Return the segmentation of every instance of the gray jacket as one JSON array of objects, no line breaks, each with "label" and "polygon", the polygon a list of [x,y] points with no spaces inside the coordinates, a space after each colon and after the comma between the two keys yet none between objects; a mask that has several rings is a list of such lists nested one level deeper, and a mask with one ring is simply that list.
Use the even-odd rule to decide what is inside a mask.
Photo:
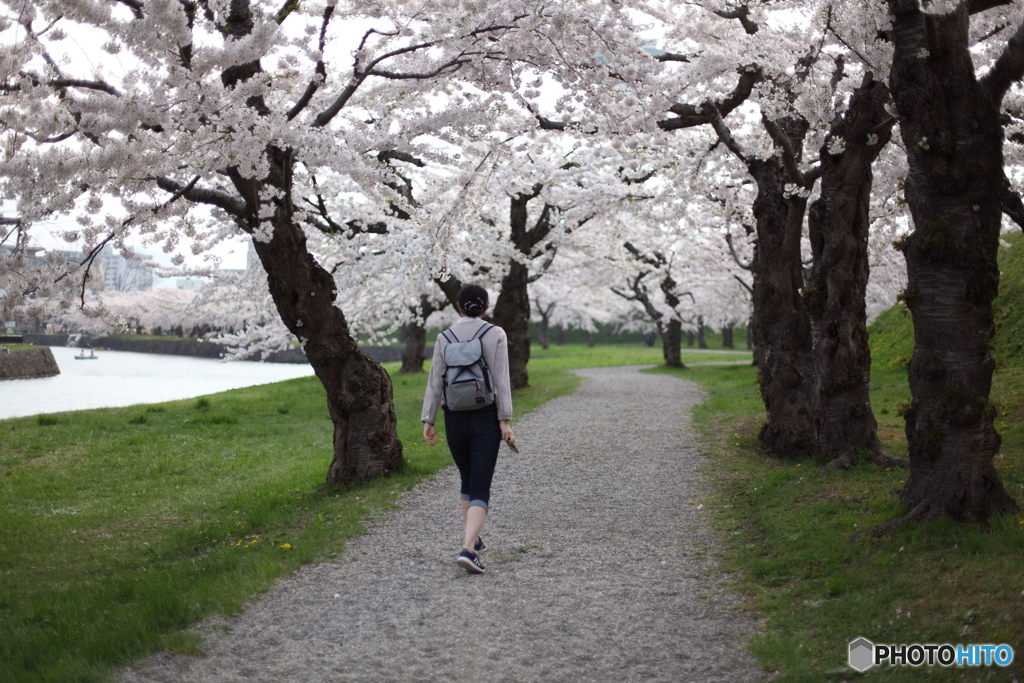
[{"label": "gray jacket", "polygon": [[[495,401],[499,420],[510,420],[512,415],[512,407],[509,374],[509,367],[506,332],[500,327],[496,326],[484,334],[481,341],[485,361],[491,373],[496,394]],[[443,335],[439,335],[434,346],[433,359],[423,404],[421,423],[434,424],[439,407],[443,404],[443,395],[444,349],[449,342]],[[462,317],[451,328],[456,338],[462,341],[469,340],[487,322],[479,318]]]}]

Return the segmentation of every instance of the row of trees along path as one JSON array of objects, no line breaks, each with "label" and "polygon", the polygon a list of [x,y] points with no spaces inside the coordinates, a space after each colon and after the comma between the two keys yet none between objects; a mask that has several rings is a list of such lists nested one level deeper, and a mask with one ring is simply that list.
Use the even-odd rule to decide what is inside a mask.
[{"label": "row of trees along path", "polygon": [[[996,254],[1002,214],[1024,225],[1024,206],[1004,172],[1004,127],[1017,125],[1017,110],[1003,102],[1024,73],[1024,18],[1010,0],[888,1],[862,5],[799,3],[786,6],[804,18],[784,31],[772,26],[770,4],[587,3],[585,10],[530,2],[481,3],[454,13],[448,0],[427,0],[412,17],[395,1],[365,16],[359,3],[173,2],[35,0],[18,4],[3,22],[18,39],[5,44],[4,100],[10,149],[1,164],[5,195],[16,199],[19,215],[2,219],[15,252],[0,257],[13,279],[0,310],[84,307],[89,268],[108,243],[128,254],[133,233],[174,251],[186,240],[198,251],[232,234],[250,234],[280,320],[302,346],[327,392],[335,445],[326,481],[334,485],[395,472],[403,465],[388,374],[360,352],[337,300],[339,276],[394,243],[406,245],[404,281],[439,286],[449,301],[460,281],[501,272],[493,319],[509,333],[513,386],[527,386],[529,286],[550,267],[562,238],[586,226],[628,253],[636,268],[651,268],[671,309],[685,298],[662,255],[626,234],[612,214],[653,205],[658,193],[674,188],[683,215],[707,200],[733,206],[753,237],[751,322],[766,420],[759,438],[775,454],[846,467],[864,454],[885,465],[867,395],[869,366],[864,303],[868,269],[867,243],[877,170],[890,188],[901,184],[914,229],[900,244],[908,268],[905,301],[913,316],[916,345],[908,370],[913,402],[906,414],[910,474],[901,495],[909,518],[948,516],[981,520],[1018,507],[991,464],[999,445],[991,402],[993,301],[998,285]],[[131,53],[140,66],[115,79],[74,73],[80,65],[50,53],[81,24],[105,37],[104,51]],[[494,227],[474,182],[485,173],[507,205],[509,233],[486,263],[457,252],[454,224],[470,217],[479,235]],[[62,234],[86,248],[81,264],[57,255],[40,266],[25,257],[30,234],[40,219],[73,214],[81,227]],[[347,71],[337,69],[335,22],[358,18],[366,24]],[[649,17],[686,48],[678,53],[648,49],[634,16]],[[445,301],[420,290],[404,306],[422,321]],[[557,171],[574,175],[557,201],[547,192]],[[806,277],[800,255],[806,221],[813,263]],[[671,313],[664,328],[668,340],[679,336],[678,313]],[[563,195],[567,186],[593,203],[576,207]],[[438,174],[415,183],[407,174],[433,167]],[[539,171],[542,149],[563,160]],[[525,159],[514,182],[498,172]],[[557,85],[548,103],[539,90],[546,80]],[[338,198],[364,196],[361,209]],[[638,277],[627,298],[645,293]],[[889,141],[898,123],[902,147]]]}]

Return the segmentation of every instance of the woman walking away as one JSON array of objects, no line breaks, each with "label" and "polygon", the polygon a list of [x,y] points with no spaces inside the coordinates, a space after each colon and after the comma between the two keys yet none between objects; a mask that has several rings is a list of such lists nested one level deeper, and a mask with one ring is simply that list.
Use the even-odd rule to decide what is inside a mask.
[{"label": "woman walking away", "polygon": [[465,528],[463,546],[456,563],[471,573],[482,573],[486,570],[478,555],[486,546],[479,535],[488,511],[491,484],[501,441],[514,445],[515,438],[509,424],[512,413],[507,344],[507,338],[503,329],[479,319],[488,309],[488,294],[482,286],[470,284],[462,287],[458,300],[458,310],[462,317],[449,329],[439,335],[434,347],[433,361],[424,400],[421,420],[424,424],[424,440],[432,446],[439,442],[434,423],[439,405],[444,409],[447,441],[461,478],[460,502]]}]

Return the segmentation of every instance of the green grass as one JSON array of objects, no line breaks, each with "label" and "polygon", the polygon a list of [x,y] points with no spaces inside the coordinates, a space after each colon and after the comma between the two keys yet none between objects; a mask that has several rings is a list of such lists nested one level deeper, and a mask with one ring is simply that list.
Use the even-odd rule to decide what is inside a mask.
[{"label": "green grass", "polygon": [[[765,669],[776,673],[772,680],[786,683],[854,680],[861,677],[846,665],[848,643],[861,635],[875,643],[1010,644],[1016,658],[1009,668],[874,667],[866,674],[878,681],[1024,681],[1024,513],[997,518],[988,530],[947,520],[899,527],[879,539],[851,535],[897,517],[903,511],[893,493],[901,488],[907,472],[866,463],[846,472],[826,473],[812,461],[784,461],[765,456],[755,438],[764,416],[753,367],[695,367],[685,371],[656,369],[700,382],[710,396],[693,413],[711,457],[714,486],[707,499],[727,543],[717,552],[725,569],[735,575],[748,611],[765,623],[749,645]],[[1003,360],[994,377],[993,397],[1001,407],[995,424],[1004,441],[995,463],[1008,491],[1024,503],[1024,359],[1013,352],[1024,339],[1024,323],[1018,327],[1010,295],[1020,279],[1009,260],[1012,249],[1001,253],[1003,325],[996,340],[996,355]],[[898,306],[882,315],[870,328],[872,353],[871,399],[884,449],[892,455],[907,456],[904,421],[898,414],[910,397],[905,366],[914,349],[911,317]],[[1014,237],[1016,253],[1024,267],[1024,242]]]},{"label": "green grass", "polygon": [[[202,642],[185,629],[208,614],[232,614],[276,579],[308,562],[336,556],[373,511],[393,505],[396,496],[451,462],[446,448],[425,446],[419,416],[426,374],[397,375],[397,364],[389,364],[407,467],[399,475],[337,490],[321,486],[331,457],[331,427],[322,386],[312,377],[164,404],[61,413],[0,421],[0,679],[5,682],[106,681],[111,669],[156,651],[199,652]],[[561,348],[529,364],[531,387],[514,394],[517,417],[551,398],[573,391],[581,379],[566,368],[660,362],[660,350],[635,345]]]},{"label": "green grass", "polygon": [[[902,511],[891,492],[901,487],[905,471],[880,469],[872,464],[826,475],[813,461],[781,461],[761,454],[755,435],[763,417],[754,368],[700,368],[683,371],[656,369],[700,382],[710,397],[693,412],[714,463],[710,471],[716,484],[708,499],[727,544],[718,550],[724,569],[736,576],[750,614],[764,620],[764,626],[749,644],[765,669],[778,673],[773,680],[787,683],[854,680],[855,672],[846,666],[847,644],[861,635],[876,643],[1009,643],[1015,650],[1015,661],[1008,669],[972,668],[970,680],[1023,681],[1024,621],[1024,514],[998,518],[989,530],[948,521],[899,527],[880,540],[865,537],[851,542],[852,534],[896,517]],[[1024,414],[1019,397],[1024,375],[1016,369],[1002,372],[997,390],[1004,397],[1002,454],[995,460],[1006,486],[1020,501],[1024,501],[1024,451],[1021,430]],[[935,667],[871,668],[872,681],[963,681],[965,669]],[[906,455],[905,443],[894,428],[883,440],[888,452]],[[878,380],[883,394],[893,387]]]},{"label": "green grass", "polygon": [[[245,601],[303,563],[338,555],[372,511],[394,504],[395,496],[449,463],[447,449],[424,446],[418,418],[425,376],[393,374],[396,408],[408,466],[401,475],[341,490],[320,488],[330,456],[330,428],[322,388],[312,377],[168,404],[0,421],[0,589],[0,681],[102,681],[111,668],[154,651],[199,652],[203,642],[185,628],[207,614],[236,612]],[[709,396],[693,413],[711,459],[712,484],[706,500],[726,543],[710,550],[736,579],[747,612],[764,623],[749,646],[778,681],[850,681],[859,677],[846,666],[847,643],[860,635],[878,643],[1010,643],[1018,653],[1011,669],[873,668],[868,675],[880,681],[936,681],[1024,679],[1020,636],[1024,631],[1024,515],[998,519],[988,531],[946,521],[897,528],[882,539],[850,540],[851,534],[897,516],[901,510],[890,492],[899,488],[905,473],[866,465],[824,476],[813,462],[776,461],[760,453],[755,435],[764,417],[753,367],[735,365],[656,369],[700,382]],[[514,395],[517,416],[578,386],[572,367],[660,363],[660,347],[601,345],[538,348],[529,366],[531,387]],[[909,399],[903,358],[908,358],[909,320],[895,310],[872,325],[872,401],[887,452],[907,454],[899,405]],[[1005,441],[996,463],[1010,492],[1024,502],[1024,368],[1010,364],[997,371],[994,392],[1002,407],[997,425]],[[685,363],[732,358],[683,349]]]}]

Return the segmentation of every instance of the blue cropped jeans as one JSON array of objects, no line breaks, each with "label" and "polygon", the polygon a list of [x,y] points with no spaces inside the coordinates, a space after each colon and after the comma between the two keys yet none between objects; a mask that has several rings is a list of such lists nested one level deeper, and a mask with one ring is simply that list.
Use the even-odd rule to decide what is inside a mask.
[{"label": "blue cropped jeans", "polygon": [[475,411],[445,411],[446,439],[461,478],[460,499],[469,501],[469,506],[479,506],[488,510],[491,483],[496,465],[501,439],[501,433],[495,404]]}]

